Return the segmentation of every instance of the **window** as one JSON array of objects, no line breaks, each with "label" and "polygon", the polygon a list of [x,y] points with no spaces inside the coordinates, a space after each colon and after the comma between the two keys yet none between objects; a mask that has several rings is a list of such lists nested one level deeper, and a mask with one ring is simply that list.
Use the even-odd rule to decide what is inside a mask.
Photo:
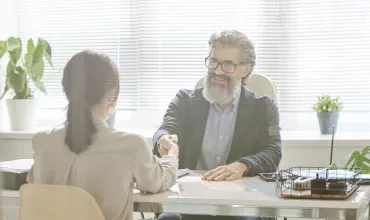
[{"label": "window", "polygon": [[312,0],[308,1],[302,0],[280,2],[280,10],[281,33],[279,43],[281,49],[280,54],[283,59],[280,70],[280,74],[284,75],[284,83],[279,84],[280,100],[285,110],[305,111],[310,108],[315,101],[315,96],[325,92],[337,96],[341,96],[345,111],[370,112],[370,76],[369,71],[370,65],[368,61],[370,57],[370,1],[364,0],[353,1],[349,0]]},{"label": "window", "polygon": [[256,72],[269,76],[276,83],[281,111],[310,111],[316,96],[325,93],[342,96],[346,111],[370,111],[370,22],[370,0],[297,0],[293,1],[277,0],[126,0],[66,0],[62,1],[46,0],[21,0],[19,7],[19,34],[24,39],[31,37],[42,37],[48,40],[52,46],[55,70],[48,68],[44,79],[49,95],[40,97],[44,101],[43,108],[63,108],[66,104],[60,83],[63,66],[74,53],[84,49],[91,49],[105,52],[117,62],[121,76],[121,90],[118,108],[126,110],[165,110],[177,91],[182,88],[191,89],[206,72],[203,61],[208,51],[207,41],[211,33],[229,29],[237,29],[245,33],[255,43],[257,56]]}]

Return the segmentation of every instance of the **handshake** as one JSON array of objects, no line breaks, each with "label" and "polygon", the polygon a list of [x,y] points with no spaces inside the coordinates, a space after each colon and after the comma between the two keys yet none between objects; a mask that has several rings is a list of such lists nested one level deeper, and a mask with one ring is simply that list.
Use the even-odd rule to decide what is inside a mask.
[{"label": "handshake", "polygon": [[173,134],[174,135],[162,135],[158,141],[157,140],[158,147],[160,154],[162,157],[166,155],[172,156],[176,158],[178,158],[179,154],[178,142],[178,138],[177,135]]}]

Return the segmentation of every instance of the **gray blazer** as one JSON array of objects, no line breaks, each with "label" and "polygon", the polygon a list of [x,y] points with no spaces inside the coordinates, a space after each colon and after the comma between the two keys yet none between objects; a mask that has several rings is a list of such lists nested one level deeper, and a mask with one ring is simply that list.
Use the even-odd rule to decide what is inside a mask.
[{"label": "gray blazer", "polygon": [[[248,167],[248,171],[246,175],[253,176],[263,172],[273,172],[277,170],[282,156],[278,109],[274,102],[271,98],[264,96],[259,96],[244,87],[242,87],[231,148],[227,159],[227,163],[238,161],[245,163]],[[160,136],[167,134],[177,134],[179,139],[179,146],[180,150],[179,161],[179,168],[183,168],[196,169],[196,167],[200,154],[207,121],[210,103],[204,99],[202,92],[203,88],[192,90],[180,90],[170,104],[164,116],[163,123],[153,137],[154,153],[159,155],[158,148],[156,143]]]}]

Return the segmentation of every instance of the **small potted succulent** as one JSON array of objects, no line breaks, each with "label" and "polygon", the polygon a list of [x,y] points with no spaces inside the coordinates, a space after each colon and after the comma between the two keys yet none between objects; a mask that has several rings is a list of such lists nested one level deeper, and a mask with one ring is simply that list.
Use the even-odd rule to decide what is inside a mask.
[{"label": "small potted succulent", "polygon": [[313,110],[316,111],[320,129],[321,134],[332,134],[333,132],[333,125],[334,127],[334,132],[336,132],[338,123],[339,116],[339,112],[341,111],[343,107],[343,103],[339,101],[340,97],[338,96],[334,98],[332,98],[328,95],[317,96],[317,102],[313,105]]}]

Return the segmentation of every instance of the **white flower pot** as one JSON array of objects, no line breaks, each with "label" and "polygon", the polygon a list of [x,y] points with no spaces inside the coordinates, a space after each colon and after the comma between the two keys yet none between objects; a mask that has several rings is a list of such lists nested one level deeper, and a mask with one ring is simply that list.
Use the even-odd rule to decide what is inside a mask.
[{"label": "white flower pot", "polygon": [[6,100],[6,103],[8,112],[9,120],[11,127],[12,130],[34,130],[36,127],[36,101],[33,99],[18,99],[16,100]]}]

